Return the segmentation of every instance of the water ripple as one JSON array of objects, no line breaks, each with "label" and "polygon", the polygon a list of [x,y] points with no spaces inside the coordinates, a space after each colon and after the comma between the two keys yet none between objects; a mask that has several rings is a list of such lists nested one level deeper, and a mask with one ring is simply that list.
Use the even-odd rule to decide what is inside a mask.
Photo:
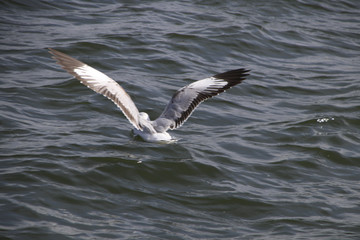
[{"label": "water ripple", "polygon": [[[359,234],[359,144],[360,140],[359,103],[359,69],[360,38],[358,2],[351,0],[332,2],[281,1],[277,2],[194,1],[141,3],[105,1],[101,2],[77,0],[70,4],[59,1],[12,1],[0,2],[0,63],[1,67],[0,92],[0,174],[1,200],[0,236],[5,239],[278,239],[298,238],[302,239],[357,238]],[[251,74],[244,83],[201,105],[182,128],[171,133],[180,140],[173,144],[152,144],[133,138],[129,124],[115,105],[80,84],[56,65],[47,52],[47,46],[59,49],[104,72],[120,83],[132,97],[141,111],[147,111],[153,119],[159,115],[174,91],[191,82],[229,69],[243,67],[251,69]]]}]

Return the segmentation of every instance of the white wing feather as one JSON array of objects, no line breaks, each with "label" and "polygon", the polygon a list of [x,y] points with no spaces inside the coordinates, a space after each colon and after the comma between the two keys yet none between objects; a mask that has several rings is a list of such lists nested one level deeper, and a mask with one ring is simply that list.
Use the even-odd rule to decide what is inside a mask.
[{"label": "white wing feather", "polygon": [[101,72],[65,54],[53,49],[49,49],[54,59],[56,59],[58,64],[62,66],[63,69],[74,76],[83,84],[96,92],[101,94],[113,101],[122,111],[126,117],[135,128],[139,130],[143,130],[142,129],[139,123],[139,112],[136,106],[129,95],[126,92],[119,84],[109,77]]}]

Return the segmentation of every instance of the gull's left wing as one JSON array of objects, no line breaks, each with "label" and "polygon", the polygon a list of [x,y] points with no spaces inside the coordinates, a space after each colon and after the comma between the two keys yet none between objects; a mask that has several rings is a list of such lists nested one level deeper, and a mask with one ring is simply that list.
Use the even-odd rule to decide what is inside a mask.
[{"label": "gull's left wing", "polygon": [[75,77],[83,84],[96,92],[101,94],[108,98],[112,101],[121,109],[123,113],[130,122],[136,129],[141,130],[142,129],[139,123],[139,111],[134,103],[131,98],[121,86],[111,78],[97,70],[63,53],[53,49],[49,48],[49,52],[53,55],[53,57],[62,68]]}]

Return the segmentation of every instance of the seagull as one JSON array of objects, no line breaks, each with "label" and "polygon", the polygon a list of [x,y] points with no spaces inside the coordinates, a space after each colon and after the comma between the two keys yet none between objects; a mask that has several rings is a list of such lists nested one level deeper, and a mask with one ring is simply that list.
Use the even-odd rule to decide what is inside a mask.
[{"label": "seagull", "polygon": [[110,77],[86,64],[59,51],[49,48],[49,52],[61,67],[76,78],[83,84],[98,93],[103,95],[115,103],[121,110],[125,116],[134,127],[133,131],[135,136],[140,136],[144,141],[151,142],[168,142],[175,141],[167,131],[179,128],[187,120],[198,105],[205,100],[217,95],[234,86],[242,82],[248,74],[249,70],[243,68],[229,71],[217,74],[211,77],[196,81],[179,89],[172,97],[162,113],[156,120],[151,121],[147,113],[139,111],[132,99],[120,85]]}]

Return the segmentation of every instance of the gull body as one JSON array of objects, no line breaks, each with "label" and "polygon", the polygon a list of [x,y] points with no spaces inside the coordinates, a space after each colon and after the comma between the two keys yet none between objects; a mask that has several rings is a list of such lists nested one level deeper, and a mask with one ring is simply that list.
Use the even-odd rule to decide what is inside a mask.
[{"label": "gull body", "polygon": [[198,105],[205,100],[214,96],[242,82],[248,74],[249,70],[243,69],[237,69],[218,74],[192,83],[179,89],[172,97],[162,113],[157,119],[151,121],[147,113],[143,112],[139,112],[131,98],[120,85],[108,76],[84,63],[61,52],[50,48],[49,51],[60,66],[79,80],[83,84],[98,93],[103,95],[115,103],[122,111],[125,116],[134,127],[134,134],[139,136],[144,140],[150,142],[168,142],[174,140],[167,131],[175,129],[179,127],[187,120]]}]

